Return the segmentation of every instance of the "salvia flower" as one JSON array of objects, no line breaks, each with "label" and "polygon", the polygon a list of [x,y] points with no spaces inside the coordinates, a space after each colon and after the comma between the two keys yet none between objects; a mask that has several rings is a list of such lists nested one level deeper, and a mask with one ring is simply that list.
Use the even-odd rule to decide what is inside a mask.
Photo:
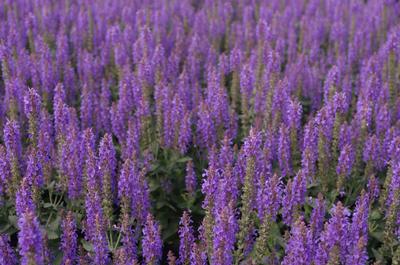
[{"label": "salvia flower", "polygon": [[9,238],[5,235],[0,235],[0,264],[3,265],[13,265],[17,264],[17,260],[18,261],[14,251],[11,247],[9,243]]},{"label": "salvia flower", "polygon": [[111,136],[106,133],[100,143],[99,150],[98,160],[97,165],[99,173],[100,183],[101,188],[102,192],[103,205],[105,210],[105,213],[109,218],[112,214],[112,206],[115,198],[116,190],[116,167],[117,165],[115,148],[114,147]]},{"label": "salvia flower", "polygon": [[18,226],[20,230],[18,237],[19,251],[20,256],[21,254],[21,264],[26,265],[35,264],[40,265],[44,265],[44,257],[43,255],[44,251],[43,240],[43,236],[41,231],[39,222],[33,210],[26,209],[20,216],[18,220]]},{"label": "salvia flower", "polygon": [[149,213],[146,220],[143,230],[143,238],[142,242],[143,254],[146,264],[153,265],[159,264],[162,254],[162,244],[159,225],[158,225],[153,216]]},{"label": "salvia flower", "polygon": [[235,235],[237,231],[238,227],[236,218],[233,211],[233,206],[230,204],[220,210],[216,217],[216,221],[215,225],[213,229],[214,238],[213,243],[213,254],[211,259],[211,263],[216,265],[231,264],[233,263],[233,253],[235,241]]},{"label": "salvia flower", "polygon": [[192,225],[192,221],[188,212],[184,211],[180,221],[179,235],[180,237],[179,254],[179,258],[178,263],[181,264],[186,265],[190,264],[190,254],[191,248],[194,242],[194,239]]},{"label": "salvia flower", "polygon": [[352,217],[352,221],[349,232],[350,236],[350,245],[347,258],[347,264],[352,264],[359,265],[366,264],[368,257],[367,253],[366,246],[368,239],[368,223],[369,203],[370,199],[368,193],[363,190],[361,195],[357,201],[356,208]]},{"label": "salvia flower", "polygon": [[29,136],[33,144],[36,145],[37,143],[38,132],[38,128],[40,120],[41,106],[41,99],[37,92],[33,89],[29,89],[27,94],[25,95],[24,100],[24,106],[25,114],[27,115],[29,123]]},{"label": "salvia flower", "polygon": [[349,226],[349,211],[343,206],[341,202],[338,202],[331,210],[332,217],[325,226],[325,228],[321,235],[318,246],[314,261],[316,265],[329,264],[329,262],[335,264],[344,263],[345,261],[347,250],[347,245],[349,241],[349,236],[348,232]]},{"label": "salvia flower", "polygon": [[299,219],[294,223],[291,231],[291,235],[285,249],[286,254],[283,260],[282,265],[291,265],[295,264],[302,265],[310,264],[312,258],[312,254],[310,248],[312,245],[312,239],[308,230],[308,229],[303,220]]},{"label": "salvia flower", "polygon": [[76,222],[72,212],[69,211],[66,215],[64,220],[63,221],[62,226],[63,234],[62,232],[61,243],[61,249],[63,253],[62,264],[65,265],[72,265],[77,264],[78,258],[78,240],[76,230]]},{"label": "salvia flower", "polygon": [[86,212],[85,237],[93,246],[93,253],[91,253],[91,258],[94,264],[104,265],[108,264],[109,260],[108,253],[108,245],[106,235],[105,226],[105,222],[101,205],[101,200],[97,190],[93,189],[90,185],[88,192],[86,196],[85,204]]},{"label": "salvia flower", "polygon": [[187,162],[186,168],[186,172],[185,181],[186,191],[192,196],[193,196],[196,190],[197,182],[197,177],[194,170],[193,165],[193,161],[191,160]]},{"label": "salvia flower", "polygon": [[15,191],[18,186],[22,171],[23,160],[22,159],[22,147],[20,133],[20,127],[16,121],[8,120],[4,128],[4,140],[7,152],[7,160],[11,170],[12,178],[12,182],[11,189]]},{"label": "salvia flower", "polygon": [[291,157],[291,151],[289,133],[286,127],[282,125],[280,128],[279,132],[278,149],[278,159],[281,172],[281,176],[284,177],[292,174]]}]

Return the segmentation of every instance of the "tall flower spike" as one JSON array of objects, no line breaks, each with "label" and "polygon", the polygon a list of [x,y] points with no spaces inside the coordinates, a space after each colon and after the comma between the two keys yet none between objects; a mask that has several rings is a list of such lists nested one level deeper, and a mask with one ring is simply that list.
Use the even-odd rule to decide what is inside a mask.
[{"label": "tall flower spike", "polygon": [[197,183],[197,177],[194,170],[193,165],[193,161],[191,160],[187,163],[186,167],[186,171],[185,182],[186,190],[190,196],[194,197],[192,196],[195,194]]},{"label": "tall flower spike", "polygon": [[192,247],[191,245],[190,260],[190,264],[193,265],[204,265],[208,264],[207,261],[207,256],[205,251],[202,251],[202,250],[198,243],[193,243]]},{"label": "tall flower spike", "polygon": [[43,175],[45,183],[50,183],[51,176],[53,168],[54,147],[53,128],[53,123],[49,115],[45,109],[41,113],[41,122],[39,126],[38,141],[38,154],[43,170]]},{"label": "tall flower spike", "polygon": [[[10,177],[11,175],[9,165],[6,158],[6,151],[3,145],[0,144],[0,197],[3,196],[6,191],[8,186],[11,184],[11,180]],[[2,204],[1,200],[0,203],[1,204]]]},{"label": "tall flower spike", "polygon": [[28,118],[29,126],[29,137],[34,146],[36,146],[38,141],[38,128],[40,121],[41,103],[41,99],[38,93],[33,89],[29,89],[27,94],[25,95],[24,100],[24,107],[25,113]]},{"label": "tall flower spike", "polygon": [[283,207],[282,214],[284,221],[287,225],[291,225],[294,219],[296,219],[298,214],[299,208],[304,203],[306,191],[307,181],[303,171],[301,169],[293,179],[294,180],[290,179],[287,184],[284,197],[283,198]]},{"label": "tall flower spike", "polygon": [[189,265],[190,263],[190,253],[191,247],[194,242],[194,239],[192,225],[192,221],[188,212],[184,211],[180,221],[179,235],[180,239],[179,250],[179,258],[178,263],[184,265]]},{"label": "tall flower spike", "polygon": [[84,169],[85,179],[84,179],[87,191],[95,191],[100,192],[100,182],[98,174],[97,160],[95,152],[95,142],[94,135],[91,129],[86,129],[83,133],[83,146],[84,154],[83,152],[84,160]]},{"label": "tall flower spike", "polygon": [[18,261],[14,252],[9,243],[9,240],[8,236],[4,235],[0,235],[0,265],[16,265]]},{"label": "tall flower spike", "polygon": [[154,219],[150,212],[147,216],[145,225],[143,229],[143,238],[142,242],[143,252],[143,256],[146,264],[150,265],[154,265],[158,264],[162,256],[162,244],[159,225],[157,223]]},{"label": "tall flower spike", "polygon": [[284,177],[292,174],[291,161],[291,151],[289,133],[286,127],[282,124],[279,130],[278,151],[278,157],[279,165],[281,173],[281,177],[285,178]]},{"label": "tall flower spike", "polygon": [[356,203],[356,208],[354,212],[352,217],[352,221],[349,232],[350,236],[350,244],[348,252],[349,252],[346,258],[348,264],[361,265],[366,264],[368,260],[368,256],[366,247],[368,239],[368,221],[369,207],[370,201],[369,194],[363,190],[361,194]]},{"label": "tall flower spike", "polygon": [[245,169],[244,180],[239,180],[243,182],[243,192],[241,197],[242,205],[240,209],[242,217],[238,220],[239,230],[237,237],[238,247],[235,253],[236,259],[244,259],[253,243],[254,220],[251,217],[254,212],[255,207],[256,187],[258,181],[256,178],[256,161],[261,152],[262,144],[262,137],[261,133],[258,133],[252,128],[249,135],[245,141],[243,147],[243,153],[245,161]]},{"label": "tall flower spike", "polygon": [[62,227],[63,233],[61,237],[61,246],[60,248],[63,254],[62,263],[62,265],[70,265],[77,264],[78,258],[77,247],[78,241],[77,243],[76,224],[73,214],[74,213],[70,211],[66,214],[65,218],[62,223]]},{"label": "tall flower spike", "polygon": [[98,163],[97,161],[98,166],[102,191],[102,198],[105,214],[108,218],[108,219],[112,218],[112,207],[114,202],[116,191],[116,167],[117,163],[116,158],[116,152],[113,144],[111,135],[105,134],[100,143],[99,152]]},{"label": "tall flower spike", "polygon": [[12,182],[10,187],[11,191],[11,194],[15,194],[18,187],[21,176],[21,172],[23,163],[22,156],[22,147],[20,135],[20,129],[18,123],[15,121],[8,120],[4,128],[4,140],[7,152],[7,161],[10,166],[12,178]]},{"label": "tall flower spike", "polygon": [[291,235],[287,244],[285,248],[285,252],[286,254],[283,260],[282,265],[290,265],[294,264],[301,265],[306,265],[310,264],[312,258],[312,254],[310,248],[312,245],[312,239],[309,232],[307,227],[302,219],[298,219],[294,224],[291,231]]},{"label": "tall flower spike", "polygon": [[101,199],[99,195],[97,190],[89,189],[86,196],[85,205],[86,212],[85,233],[85,237],[93,246],[93,252],[95,252],[90,254],[93,264],[104,265],[108,264],[109,260],[108,253],[108,245],[106,236],[105,225],[105,221],[103,215],[101,204]]},{"label": "tall flower spike", "polygon": [[131,184],[132,190],[132,209],[134,209],[134,216],[140,224],[144,224],[145,221],[150,209],[150,193],[148,184],[146,178],[146,169],[142,169],[139,171],[133,171],[133,176]]},{"label": "tall flower spike", "polygon": [[343,203],[339,202],[332,208],[331,212],[332,216],[328,223],[325,225],[325,229],[322,233],[319,242],[318,248],[315,257],[314,263],[317,265],[321,265],[330,264],[329,261],[333,264],[345,263],[346,254],[347,250],[347,245],[349,241],[349,236],[348,232],[349,226],[349,222],[348,218],[349,212],[342,204]]},{"label": "tall flower spike", "polygon": [[281,203],[281,199],[283,191],[282,192],[281,180],[277,174],[274,174],[273,177],[266,179],[265,184],[258,190],[258,194],[257,198],[260,198],[257,200],[258,206],[258,216],[261,221],[265,220],[267,216],[272,220],[275,220]]},{"label": "tall flower spike", "polygon": [[21,264],[24,265],[36,264],[37,265],[44,265],[44,261],[43,252],[44,254],[43,237],[40,228],[39,222],[33,210],[27,210],[21,215],[18,220],[18,224],[20,231],[18,235],[19,253],[21,256]]},{"label": "tall flower spike", "polygon": [[33,201],[32,192],[32,188],[30,182],[27,178],[24,178],[21,182],[21,184],[17,193],[15,201],[16,205],[15,205],[17,216],[22,216],[23,212],[30,211],[35,212],[36,208],[36,206]]},{"label": "tall flower spike", "polygon": [[230,204],[222,208],[217,214],[213,231],[214,236],[213,245],[213,254],[211,258],[211,263],[216,265],[233,264],[233,253],[235,242],[235,235],[237,231],[238,227],[237,222],[235,217],[232,203],[228,203]]},{"label": "tall flower spike", "polygon": [[346,144],[348,145],[345,145],[340,154],[336,171],[338,175],[337,186],[338,191],[342,191],[343,186],[347,177],[350,175],[354,162],[355,157],[354,156],[354,152],[352,147],[350,144]]}]

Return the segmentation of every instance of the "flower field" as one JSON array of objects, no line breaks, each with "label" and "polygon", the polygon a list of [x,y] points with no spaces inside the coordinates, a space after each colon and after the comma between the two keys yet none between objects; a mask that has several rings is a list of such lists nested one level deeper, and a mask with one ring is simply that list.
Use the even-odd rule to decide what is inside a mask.
[{"label": "flower field", "polygon": [[400,265],[400,1],[393,0],[0,0],[0,265],[86,265],[176,265],[365,265]]}]

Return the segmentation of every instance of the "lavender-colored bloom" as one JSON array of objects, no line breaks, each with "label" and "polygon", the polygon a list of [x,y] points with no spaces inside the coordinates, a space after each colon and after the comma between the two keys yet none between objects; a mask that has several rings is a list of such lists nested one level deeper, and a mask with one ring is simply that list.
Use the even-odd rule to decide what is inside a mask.
[{"label": "lavender-colored bloom", "polygon": [[134,215],[137,219],[140,224],[143,224],[145,221],[150,209],[150,193],[148,184],[146,178],[146,173],[145,169],[142,169],[133,173],[133,177],[131,181],[132,189],[132,209],[134,209]]},{"label": "lavender-colored bloom", "polygon": [[99,107],[99,113],[98,117],[100,118],[99,123],[101,129],[108,133],[111,133],[111,126],[110,113],[111,97],[111,93],[109,88],[109,84],[104,80],[103,80],[101,88],[100,100]]},{"label": "lavender-colored bloom", "polygon": [[316,123],[312,119],[306,126],[304,130],[303,145],[302,159],[301,162],[303,171],[304,170],[305,174],[313,178],[315,174],[315,163],[317,159],[317,145],[318,147],[317,132]]},{"label": "lavender-colored bloom", "polygon": [[190,142],[192,138],[191,119],[191,113],[187,111],[182,120],[181,121],[179,131],[179,136],[178,141],[179,149],[182,154],[186,153],[187,150],[189,146]]},{"label": "lavender-colored bloom", "polygon": [[85,205],[86,212],[85,229],[85,237],[93,246],[93,253],[90,255],[93,263],[101,265],[105,265],[109,263],[108,250],[108,245],[106,236],[105,225],[105,221],[103,215],[101,204],[101,199],[99,195],[97,190],[93,189],[94,188],[88,185],[88,192],[86,196]]},{"label": "lavender-colored bloom", "polygon": [[20,216],[18,220],[18,226],[20,230],[18,235],[19,253],[21,256],[21,264],[26,265],[34,264],[41,265],[45,264],[43,255],[44,251],[43,240],[42,231],[41,233],[39,222],[33,210],[26,209]]},{"label": "lavender-colored bloom", "polygon": [[327,262],[338,263],[344,263],[345,261],[347,250],[347,245],[349,241],[349,236],[348,232],[349,226],[349,222],[348,218],[349,212],[342,204],[341,202],[338,202],[331,210],[332,217],[326,225],[324,230],[321,235],[318,246],[314,261],[316,265],[321,265],[329,263]]},{"label": "lavender-colored bloom", "polygon": [[127,159],[123,164],[122,168],[120,172],[120,176],[118,182],[118,198],[121,200],[125,200],[128,202],[132,201],[131,200],[130,195],[131,197],[131,189],[130,180],[134,177],[130,175],[133,171],[132,170],[132,163],[130,159]]},{"label": "lavender-colored bloom", "polygon": [[12,177],[12,188],[14,189],[18,186],[23,163],[22,156],[22,147],[20,133],[20,129],[18,123],[15,121],[8,120],[4,128],[4,140],[7,152],[7,160],[10,166]]},{"label": "lavender-colored bloom", "polygon": [[191,248],[194,242],[193,230],[192,225],[192,221],[188,212],[184,211],[180,221],[179,235],[180,239],[179,250],[179,258],[178,263],[181,264],[186,265],[190,264],[190,254]]},{"label": "lavender-colored bloom", "polygon": [[41,114],[41,119],[40,117],[41,122],[39,127],[38,140],[37,146],[39,159],[41,164],[42,164],[44,181],[48,183],[50,179],[53,166],[54,162],[53,160],[54,154],[54,147],[53,124],[51,120],[50,116],[46,111],[42,111]]},{"label": "lavender-colored bloom", "polygon": [[126,139],[125,138],[123,143],[124,143],[122,151],[123,158],[126,159],[130,158],[133,159],[138,158],[140,154],[140,136],[141,124],[140,120],[136,118],[131,118],[128,123],[128,127]]},{"label": "lavender-colored bloom", "polygon": [[201,248],[198,243],[193,243],[191,247],[190,258],[190,264],[193,265],[206,265],[207,263],[207,257],[206,252],[201,250]]},{"label": "lavender-colored bloom", "polygon": [[268,216],[271,220],[275,220],[281,203],[282,195],[283,191],[282,190],[282,184],[280,179],[276,173],[272,177],[265,180],[265,184],[258,190],[257,202],[258,208],[258,216],[260,220],[264,220]]},{"label": "lavender-colored bloom", "polygon": [[336,171],[339,176],[345,178],[349,176],[351,172],[354,161],[354,152],[352,146],[348,144],[349,145],[344,146],[340,154]]},{"label": "lavender-colored bloom", "polygon": [[288,129],[284,126],[282,124],[279,130],[278,151],[278,157],[279,165],[281,172],[281,176],[284,177],[292,174],[291,161],[291,156],[290,141]]},{"label": "lavender-colored bloom", "polygon": [[76,222],[74,218],[73,214],[70,210],[66,215],[65,218],[62,223],[62,230],[63,232],[61,238],[61,246],[60,248],[63,253],[63,257],[62,262],[63,265],[72,265],[77,264],[78,259],[77,246]]},{"label": "lavender-colored bloom", "polygon": [[[136,264],[137,246],[136,247],[137,241],[137,237],[136,239],[135,231],[131,226],[131,218],[129,214],[130,213],[125,210],[124,205],[120,207],[123,208],[122,211],[121,229],[120,231],[122,234],[122,240],[123,245],[120,250],[118,254],[118,264],[127,264],[131,265]],[[138,227],[135,229],[139,229]]]},{"label": "lavender-colored bloom", "polygon": [[99,150],[98,160],[97,165],[99,172],[99,176],[101,184],[100,185],[102,190],[103,204],[107,205],[108,211],[110,211],[115,197],[116,191],[116,168],[117,164],[116,157],[116,152],[112,141],[112,137],[108,134],[105,134],[100,143]]},{"label": "lavender-colored bloom", "polygon": [[35,90],[31,89],[29,89],[27,95],[25,95],[24,100],[24,107],[25,113],[28,118],[29,122],[29,136],[33,143],[37,143],[38,132],[38,128],[40,120],[41,105],[41,101],[40,97]]},{"label": "lavender-colored bloom", "polygon": [[198,140],[198,144],[202,147],[209,147],[213,145],[215,143],[216,139],[216,129],[209,110],[205,103],[202,103],[199,107],[197,124],[196,129],[197,127],[197,134],[199,138]]},{"label": "lavender-colored bloom", "polygon": [[372,201],[378,198],[379,198],[380,192],[380,186],[379,181],[375,176],[371,176],[368,182],[368,189],[369,197],[371,200]]},{"label": "lavender-colored bloom", "polygon": [[325,202],[321,193],[320,194],[319,192],[318,197],[315,201],[315,206],[312,212],[310,219],[310,232],[312,233],[314,240],[318,237],[320,233],[323,229],[323,226],[325,214]]},{"label": "lavender-colored bloom", "polygon": [[222,208],[218,213],[216,217],[215,224],[213,231],[214,236],[213,245],[213,254],[211,258],[211,263],[216,265],[233,264],[233,253],[235,241],[235,235],[238,229],[238,225],[233,211],[233,205],[229,204]]},{"label": "lavender-colored bloom", "polygon": [[0,197],[6,190],[7,186],[11,184],[10,181],[11,181],[10,176],[10,170],[9,165],[7,161],[6,155],[6,151],[3,145],[0,145]]},{"label": "lavender-colored bloom", "polygon": [[286,254],[283,260],[282,265],[294,265],[292,264],[301,265],[305,265],[310,264],[312,258],[312,254],[310,248],[312,245],[312,240],[311,235],[303,220],[299,219],[294,224],[291,231],[291,235],[287,244],[285,248],[285,252]]},{"label": "lavender-colored bloom", "polygon": [[375,128],[376,134],[380,137],[382,137],[385,133],[385,132],[389,130],[391,122],[391,113],[388,109],[387,105],[384,105],[379,108],[375,118]]},{"label": "lavender-colored bloom", "polygon": [[9,243],[9,239],[8,236],[4,235],[0,235],[0,265],[16,265],[18,261],[15,254],[14,250],[11,247]]},{"label": "lavender-colored bloom", "polygon": [[16,195],[16,200],[15,205],[17,216],[21,216],[27,211],[35,212],[36,207],[33,201],[32,194],[32,188],[30,183],[30,179],[24,178],[21,182],[21,184],[18,191]]},{"label": "lavender-colored bloom", "polygon": [[365,143],[364,149],[363,152],[363,158],[364,162],[369,163],[370,163],[370,167],[371,166],[378,169],[382,168],[382,164],[383,164],[381,153],[382,153],[380,140],[378,139],[376,135],[373,135],[369,137]]},{"label": "lavender-colored bloom", "polygon": [[295,130],[297,130],[299,129],[301,125],[302,107],[298,101],[294,100],[289,100],[287,111],[286,116],[287,114],[287,125],[291,128]]},{"label": "lavender-colored bloom", "polygon": [[95,152],[95,144],[94,135],[91,129],[86,129],[83,133],[83,143],[82,141],[83,146],[84,166],[85,183],[87,191],[95,191],[100,192],[100,182],[98,174],[99,171],[97,165],[97,158]]},{"label": "lavender-colored bloom", "polygon": [[146,264],[153,265],[158,264],[161,258],[162,254],[162,244],[159,225],[157,223],[154,219],[152,215],[149,213],[146,220],[143,230],[143,238],[142,242],[143,254]]},{"label": "lavender-colored bloom", "polygon": [[391,162],[392,172],[391,180],[389,188],[389,192],[386,201],[386,205],[389,209],[392,204],[397,206],[396,195],[400,189],[400,161],[396,160],[392,160]]},{"label": "lavender-colored bloom", "polygon": [[27,159],[27,166],[25,174],[25,177],[30,184],[31,185],[36,188],[40,188],[42,187],[44,183],[43,176],[42,166],[39,160],[38,153],[37,151],[33,150],[32,150]]},{"label": "lavender-colored bloom", "polygon": [[307,183],[307,179],[302,170],[300,170],[294,178],[289,180],[287,184],[282,202],[283,208],[282,214],[284,221],[287,225],[292,225],[294,215],[297,214],[298,208],[304,203]]},{"label": "lavender-colored bloom", "polygon": [[65,111],[66,107],[64,101],[65,103],[65,92],[63,87],[62,84],[58,84],[55,88],[54,99],[53,98],[54,105],[53,103],[54,113],[54,125],[55,129],[56,137],[59,140],[61,137],[66,132],[65,128],[68,124]]},{"label": "lavender-colored bloom", "polygon": [[83,160],[82,162],[83,155],[81,143],[81,139],[79,133],[77,129],[71,126],[66,138],[66,142],[62,151],[62,161],[65,162],[65,169],[63,166],[63,174],[67,175],[68,183],[68,196],[73,199],[80,197],[82,186],[82,168]]},{"label": "lavender-colored bloom", "polygon": [[349,250],[346,259],[347,264],[363,265],[367,263],[368,257],[366,247],[368,239],[368,218],[370,198],[368,192],[363,191],[356,203],[356,208],[354,212],[352,217],[352,221],[349,232],[350,236],[349,238],[350,242]]},{"label": "lavender-colored bloom", "polygon": [[193,161],[191,160],[187,162],[186,168],[186,172],[185,181],[186,191],[192,196],[193,196],[196,190],[197,182],[197,177],[194,170],[193,165]]}]

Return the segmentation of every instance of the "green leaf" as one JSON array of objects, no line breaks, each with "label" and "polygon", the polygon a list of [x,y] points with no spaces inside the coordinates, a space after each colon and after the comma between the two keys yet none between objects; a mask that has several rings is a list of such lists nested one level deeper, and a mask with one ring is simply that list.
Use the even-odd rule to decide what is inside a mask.
[{"label": "green leaf", "polygon": [[58,239],[59,237],[59,236],[56,232],[51,230],[47,230],[46,233],[47,231],[47,236],[49,240],[51,240]]},{"label": "green leaf", "polygon": [[43,206],[45,208],[49,208],[53,206],[53,204],[46,202],[48,203],[44,203]]},{"label": "green leaf", "polygon": [[10,224],[11,224],[16,227],[17,227],[17,223],[18,221],[17,216],[13,215],[12,215],[8,217]]},{"label": "green leaf", "polygon": [[91,252],[93,251],[93,247],[91,243],[83,239],[82,238],[81,243],[83,247],[86,251]]},{"label": "green leaf", "polygon": [[185,163],[193,159],[190,157],[183,157],[176,160],[177,163]]},{"label": "green leaf", "polygon": [[61,219],[61,216],[58,215],[54,221],[49,224],[49,228],[53,230],[57,230],[58,226],[59,227]]},{"label": "green leaf", "polygon": [[370,218],[373,220],[377,220],[381,218],[381,213],[377,210],[373,210],[370,215]]}]

